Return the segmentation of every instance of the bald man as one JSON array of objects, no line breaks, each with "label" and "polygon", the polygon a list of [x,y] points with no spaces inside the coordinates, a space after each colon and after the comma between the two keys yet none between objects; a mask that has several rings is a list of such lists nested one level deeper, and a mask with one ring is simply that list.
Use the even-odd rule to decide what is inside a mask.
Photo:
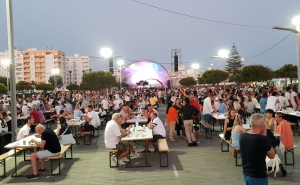
[{"label": "bald man", "polygon": [[[44,173],[46,172],[45,167],[45,158],[56,156],[60,155],[61,148],[58,137],[57,136],[54,132],[54,131],[50,129],[46,129],[43,125],[40,124],[36,126],[35,130],[37,134],[35,135],[37,138],[41,138],[41,143],[34,139],[31,139],[31,142],[36,144],[41,150],[30,155],[33,173],[25,177],[29,180],[32,179],[38,179],[39,177],[38,171]],[[41,164],[41,168],[37,171],[37,159],[40,159]]]}]

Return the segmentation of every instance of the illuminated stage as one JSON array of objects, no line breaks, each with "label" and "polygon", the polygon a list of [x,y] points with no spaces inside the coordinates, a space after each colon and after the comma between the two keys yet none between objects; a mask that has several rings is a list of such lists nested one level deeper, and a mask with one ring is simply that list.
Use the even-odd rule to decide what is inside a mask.
[{"label": "illuminated stage", "polygon": [[162,85],[156,80],[159,80],[164,86],[166,88],[168,87],[168,83],[169,77],[167,70],[164,67],[157,63],[144,60],[142,60],[133,63],[126,67],[122,72],[122,81],[127,83],[128,85],[132,87],[137,86],[137,82],[141,81],[141,80],[149,82],[150,87],[162,87]]}]

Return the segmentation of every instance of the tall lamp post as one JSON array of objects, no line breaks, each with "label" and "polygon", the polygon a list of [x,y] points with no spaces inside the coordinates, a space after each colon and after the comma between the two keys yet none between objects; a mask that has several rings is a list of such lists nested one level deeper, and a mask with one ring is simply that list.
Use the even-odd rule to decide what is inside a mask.
[{"label": "tall lamp post", "polygon": [[51,69],[53,70],[51,71],[54,76],[54,87],[56,90],[57,84],[57,82],[56,75],[59,74],[59,69],[57,68],[53,68],[55,69]]},{"label": "tall lamp post", "polygon": [[70,84],[72,84],[72,80],[71,75],[72,71],[69,71]]},{"label": "tall lamp post", "polygon": [[296,26],[294,27],[288,27],[278,26],[274,26],[273,29],[283,30],[288,31],[290,31],[296,34],[296,39],[297,45],[296,49],[297,53],[297,66],[298,82],[298,92],[300,92],[300,15],[296,16],[295,16],[292,21],[292,24]]},{"label": "tall lamp post", "polygon": [[[229,53],[231,52],[227,51],[229,50],[223,49],[219,51],[217,56],[211,56],[211,58],[221,58],[223,61],[223,69],[225,72],[225,61],[228,57],[229,59]],[[226,89],[225,86],[225,80],[224,83],[224,91]]]},{"label": "tall lamp post", "polygon": [[120,75],[119,81],[120,79],[120,92],[122,87],[122,86],[121,82],[122,84],[122,65],[124,65],[124,60],[120,59],[117,61],[117,65],[119,65],[120,74],[119,77]]}]

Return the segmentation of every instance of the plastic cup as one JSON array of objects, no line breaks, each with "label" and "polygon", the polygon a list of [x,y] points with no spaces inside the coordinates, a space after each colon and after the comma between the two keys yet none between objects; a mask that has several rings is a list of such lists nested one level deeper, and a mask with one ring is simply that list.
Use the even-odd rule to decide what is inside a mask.
[{"label": "plastic cup", "polygon": [[23,145],[26,145],[26,140],[23,140]]},{"label": "plastic cup", "polygon": [[28,145],[31,145],[31,141],[29,139],[28,141]]}]

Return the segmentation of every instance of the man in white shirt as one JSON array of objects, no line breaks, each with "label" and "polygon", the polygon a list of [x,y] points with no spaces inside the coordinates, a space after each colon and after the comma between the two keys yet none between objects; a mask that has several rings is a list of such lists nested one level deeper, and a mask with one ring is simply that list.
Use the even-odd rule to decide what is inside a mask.
[{"label": "man in white shirt", "polygon": [[[118,149],[118,162],[116,157],[113,157],[112,160],[117,164],[121,165],[125,165],[124,161],[127,161],[126,155],[130,154],[128,148],[124,146],[124,144],[120,142],[120,139],[130,134],[130,130],[131,126],[123,133],[120,132],[119,126],[123,121],[123,117],[118,113],[114,113],[112,116],[112,120],[110,120],[107,124],[105,128],[104,137],[105,141],[105,147],[109,149]],[[123,147],[122,148],[117,145],[123,145]]]},{"label": "man in white shirt", "polygon": [[40,102],[39,99],[38,101],[35,95],[33,98],[32,105],[36,105],[41,103]]},{"label": "man in white shirt", "polygon": [[285,95],[286,101],[287,99],[286,106],[289,107],[291,106],[291,87],[288,86],[286,89]]},{"label": "man in white shirt", "polygon": [[108,98],[106,98],[102,100],[101,103],[103,107],[104,110],[107,110],[108,108],[109,103],[107,99]]},{"label": "man in white shirt", "polygon": [[23,102],[22,108],[22,112],[23,116],[27,116],[29,113],[29,109],[26,102],[24,104]]},{"label": "man in white shirt", "polygon": [[203,106],[203,114],[204,120],[208,123],[212,122],[211,121],[211,115],[214,111],[214,109],[212,107],[211,102],[215,100],[215,95],[211,93],[207,95],[209,96],[208,97],[204,99]]},{"label": "man in white shirt", "polygon": [[31,126],[34,122],[34,117],[32,116],[28,116],[27,119],[27,123],[22,127],[18,133],[17,138],[16,140],[18,141],[28,136],[30,132]]},{"label": "man in white shirt", "polygon": [[114,105],[113,110],[115,110],[115,111],[120,109],[120,107],[119,103],[120,105],[119,101],[120,100],[118,100],[114,97],[112,98],[113,102]]},{"label": "man in white shirt", "polygon": [[166,137],[166,131],[163,123],[158,117],[157,113],[153,112],[150,114],[151,122],[146,126],[150,129],[152,129],[153,137],[152,141],[146,140],[146,150],[145,150],[140,153],[150,153],[149,146],[150,142],[152,144],[155,150],[154,149],[154,153],[158,153],[158,146],[156,142],[159,140],[157,139],[161,139]]},{"label": "man in white shirt", "polygon": [[278,96],[279,102],[279,109],[286,107],[287,107],[287,104],[288,102],[285,96],[285,93],[281,93],[279,97]]}]

